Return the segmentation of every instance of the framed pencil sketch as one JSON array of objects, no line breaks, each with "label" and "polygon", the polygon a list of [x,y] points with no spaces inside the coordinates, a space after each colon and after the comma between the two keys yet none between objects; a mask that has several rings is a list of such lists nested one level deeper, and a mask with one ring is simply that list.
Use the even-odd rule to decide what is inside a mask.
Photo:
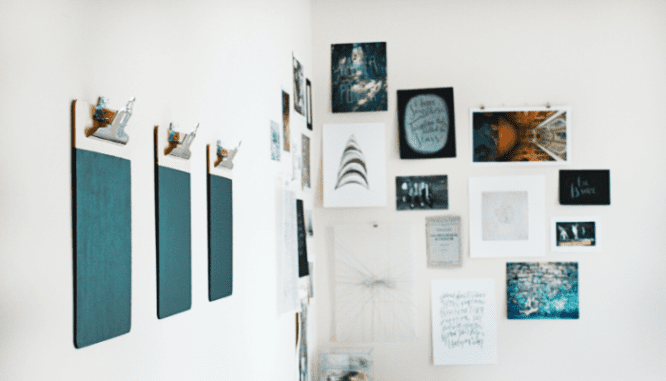
[{"label": "framed pencil sketch", "polygon": [[471,109],[470,114],[472,136],[471,141],[472,160],[473,164],[535,165],[562,165],[571,163],[571,111],[569,107],[519,107],[515,108]]},{"label": "framed pencil sketch", "polygon": [[536,257],[545,255],[545,178],[542,174],[532,176],[513,176],[473,177],[469,179],[470,219],[470,256],[480,258],[513,257]]},{"label": "framed pencil sketch", "polygon": [[601,252],[601,229],[599,217],[593,216],[557,216],[551,218],[550,232],[551,238],[551,251],[556,252]]},{"label": "framed pencil sketch", "polygon": [[462,267],[461,234],[461,216],[440,216],[438,217],[426,217],[426,226],[428,266],[430,268]]}]

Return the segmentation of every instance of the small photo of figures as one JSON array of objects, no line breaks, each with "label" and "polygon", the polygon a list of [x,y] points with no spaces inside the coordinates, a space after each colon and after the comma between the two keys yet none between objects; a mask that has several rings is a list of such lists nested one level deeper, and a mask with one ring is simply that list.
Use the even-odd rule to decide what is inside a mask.
[{"label": "small photo of figures", "polygon": [[552,217],[551,222],[551,230],[552,238],[551,247],[552,251],[562,252],[600,251],[601,242],[600,239],[600,229],[599,222],[597,217],[588,217],[570,216],[568,217]]},{"label": "small photo of figures", "polygon": [[434,176],[420,176],[396,177],[396,207],[397,211],[414,210],[448,209],[448,182],[447,175],[436,175]]},{"label": "small photo of figures", "polygon": [[386,59],[386,42],[376,42],[374,43],[359,43],[335,44],[331,46],[331,104],[333,113],[377,111],[386,111],[388,108]]}]

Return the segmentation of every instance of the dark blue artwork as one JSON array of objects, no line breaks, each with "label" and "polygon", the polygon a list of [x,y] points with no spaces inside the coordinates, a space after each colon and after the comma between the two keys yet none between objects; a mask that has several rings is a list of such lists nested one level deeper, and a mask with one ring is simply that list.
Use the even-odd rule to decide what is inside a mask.
[{"label": "dark blue artwork", "polygon": [[384,42],[371,43],[337,44],[332,45],[331,50],[332,112],[337,113],[349,112],[386,111],[388,107],[387,94],[386,46]]},{"label": "dark blue artwork", "polygon": [[548,263],[507,263],[506,267],[507,285],[507,319],[579,319],[578,278],[578,264],[574,262],[550,262]]},{"label": "dark blue artwork", "polygon": [[610,205],[610,170],[561,170],[559,175],[560,193],[560,205]]},{"label": "dark blue artwork", "polygon": [[77,348],[85,347],[129,332],[131,324],[131,171],[129,160],[96,152],[79,149],[74,149],[74,167],[73,176],[74,196],[73,201],[74,215],[74,343]]},{"label": "dark blue artwork", "polygon": [[233,286],[233,213],[232,180],[224,177],[208,174],[208,216],[209,270],[209,300],[213,301],[232,295]]}]

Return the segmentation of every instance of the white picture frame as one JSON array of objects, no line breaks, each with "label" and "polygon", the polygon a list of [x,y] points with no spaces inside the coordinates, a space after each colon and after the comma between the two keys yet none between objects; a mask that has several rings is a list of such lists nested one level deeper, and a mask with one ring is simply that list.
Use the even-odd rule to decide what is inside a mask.
[{"label": "white picture frame", "polygon": [[354,124],[327,124],[323,126],[322,142],[323,148],[323,204],[324,208],[337,207],[382,207],[387,205],[386,151],[385,146],[385,123],[356,123]]},{"label": "white picture frame", "polygon": [[[470,141],[471,163],[475,166],[537,166],[544,165],[549,166],[570,165],[572,161],[571,122],[571,108],[567,106],[542,106],[540,107],[524,107],[476,108],[470,109]],[[513,161],[508,159],[509,152],[525,145],[520,144],[519,134],[516,135],[516,145],[506,138],[511,133],[512,127],[518,129],[529,124],[519,122],[517,118],[530,118],[529,114],[541,114],[532,116],[535,120],[529,123],[537,123],[539,127],[534,128],[534,140],[527,144],[534,144],[535,151],[540,154],[520,154],[526,150],[516,151]],[[506,123],[492,123],[493,128],[507,130],[499,134],[505,138],[504,149],[498,146],[499,142],[495,140],[495,152],[480,149],[492,145],[483,142],[490,143],[493,138],[490,127],[486,132],[482,126],[488,121],[503,118]],[[550,115],[539,121],[544,113]],[[542,134],[536,133],[537,128],[541,130]],[[507,146],[513,146],[512,150]],[[479,152],[476,151],[478,145]]]},{"label": "white picture frame", "polygon": [[602,228],[599,216],[553,216],[550,223],[551,249],[552,252],[602,252]]},{"label": "white picture frame", "polygon": [[542,174],[530,176],[514,176],[470,177],[469,182],[470,224],[470,257],[475,258],[522,257],[545,257],[545,178]]}]

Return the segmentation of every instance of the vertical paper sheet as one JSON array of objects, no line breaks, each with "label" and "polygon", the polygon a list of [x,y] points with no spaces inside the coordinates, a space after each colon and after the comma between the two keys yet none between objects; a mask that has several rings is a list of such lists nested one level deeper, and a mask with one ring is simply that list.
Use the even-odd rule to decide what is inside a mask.
[{"label": "vertical paper sheet", "polygon": [[432,312],[433,360],[435,365],[450,365],[493,364],[497,363],[497,320],[494,279],[466,279],[462,280],[432,280]]},{"label": "vertical paper sheet", "polygon": [[278,236],[277,253],[277,274],[278,312],[282,313],[299,310],[298,285],[298,255],[296,201],[295,194],[289,181],[280,179],[278,181],[278,210],[276,214],[278,217],[277,238]]},{"label": "vertical paper sheet", "polygon": [[417,335],[416,280],[416,267],[413,255],[416,238],[416,227],[409,225],[344,225],[335,227],[335,292],[334,315],[335,335],[336,341],[377,342],[381,341],[389,342],[415,340]]}]

